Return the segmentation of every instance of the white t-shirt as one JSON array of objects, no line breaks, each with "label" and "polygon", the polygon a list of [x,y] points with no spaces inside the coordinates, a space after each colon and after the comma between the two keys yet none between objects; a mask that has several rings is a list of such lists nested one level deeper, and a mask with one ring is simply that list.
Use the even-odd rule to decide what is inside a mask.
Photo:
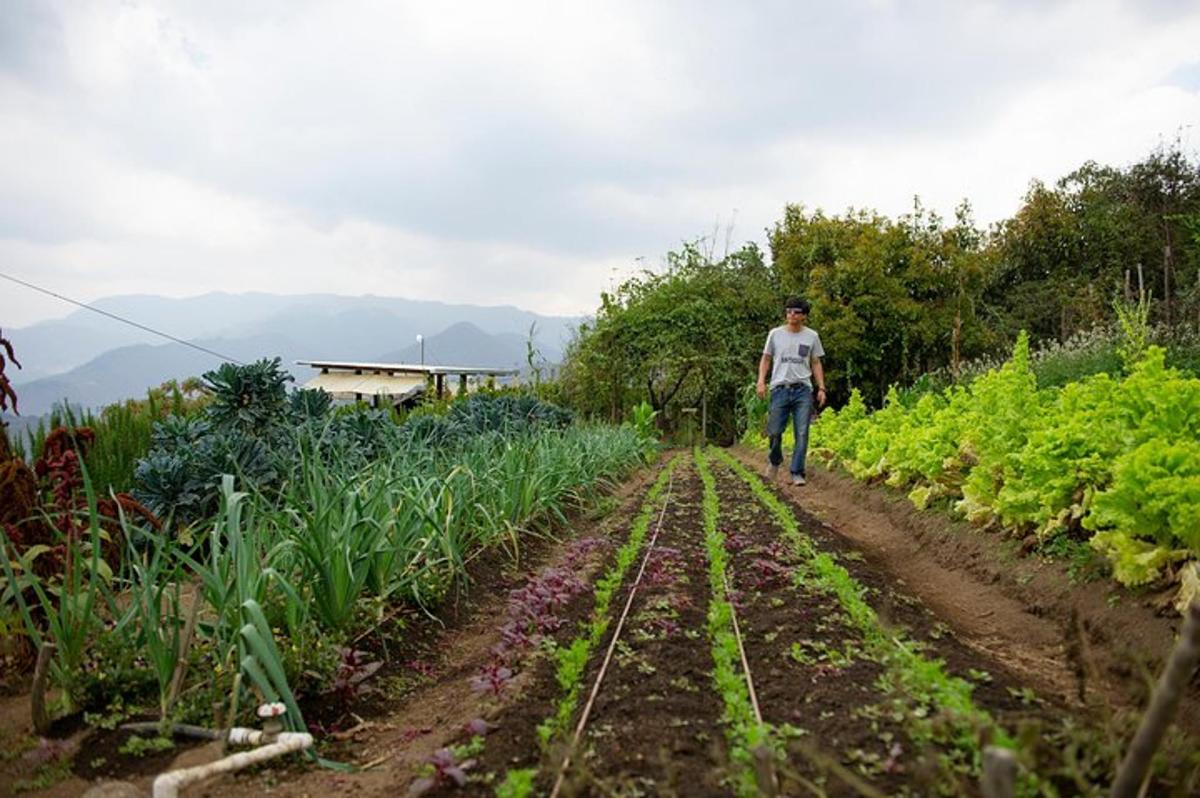
[{"label": "white t-shirt", "polygon": [[813,358],[819,358],[825,355],[818,333],[811,328],[803,327],[797,332],[792,332],[785,324],[771,330],[767,337],[763,353],[772,357],[771,389],[779,385],[802,382],[811,386],[811,363]]}]

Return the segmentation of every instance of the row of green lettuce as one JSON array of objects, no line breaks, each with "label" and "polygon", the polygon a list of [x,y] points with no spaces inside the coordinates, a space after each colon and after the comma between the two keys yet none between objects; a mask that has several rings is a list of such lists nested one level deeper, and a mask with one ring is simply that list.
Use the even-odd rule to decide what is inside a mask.
[{"label": "row of green lettuce", "polygon": [[[1164,350],[1153,345],[1127,354],[1122,374],[1099,373],[1059,387],[1038,388],[1030,363],[1028,338],[1020,336],[1009,361],[966,384],[927,394],[907,407],[893,387],[880,410],[870,413],[856,391],[842,410],[823,412],[811,428],[810,452],[864,480],[880,481],[907,492],[912,503],[921,509],[940,499],[974,523],[997,525],[1020,536],[1035,535],[1041,544],[1060,537],[1085,541],[1109,560],[1116,580],[1129,587],[1156,582],[1170,564],[1189,564],[1172,570],[1181,576],[1183,602],[1197,591],[1195,561],[1200,550],[1200,379],[1164,364]],[[746,437],[752,445],[765,446],[762,436],[752,432]]]}]

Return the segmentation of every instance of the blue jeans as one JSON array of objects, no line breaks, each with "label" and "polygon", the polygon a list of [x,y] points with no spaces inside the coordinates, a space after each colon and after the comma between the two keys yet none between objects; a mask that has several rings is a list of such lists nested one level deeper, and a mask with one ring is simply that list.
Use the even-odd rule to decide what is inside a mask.
[{"label": "blue jeans", "polygon": [[808,438],[809,424],[812,410],[813,394],[810,386],[802,383],[792,386],[779,386],[771,389],[767,431],[769,443],[769,463],[775,466],[781,465],[783,459],[781,449],[783,433],[789,419],[792,421],[795,441],[790,467],[790,474],[804,476]]}]

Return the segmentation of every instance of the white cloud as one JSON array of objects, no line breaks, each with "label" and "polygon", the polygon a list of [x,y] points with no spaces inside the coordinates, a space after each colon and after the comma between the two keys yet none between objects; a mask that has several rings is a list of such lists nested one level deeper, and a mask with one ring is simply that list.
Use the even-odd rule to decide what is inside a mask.
[{"label": "white cloud", "polygon": [[[851,205],[894,214],[908,211],[914,193],[945,215],[965,196],[984,222],[1012,213],[1031,178],[1056,179],[1088,159],[1123,165],[1180,130],[1193,147],[1200,96],[1193,82],[1200,11],[1167,4],[998,2],[913,4],[863,0],[837,5],[677,3],[254,4],[101,2],[14,6],[0,31],[0,255],[8,271],[83,298],[135,291],[178,295],[212,290],[329,291],[514,304],[546,312],[587,312],[613,278],[687,240],[736,221],[733,239],[759,238],[790,201],[838,212]],[[40,317],[47,307],[6,286],[0,293],[0,318],[8,327]]]}]

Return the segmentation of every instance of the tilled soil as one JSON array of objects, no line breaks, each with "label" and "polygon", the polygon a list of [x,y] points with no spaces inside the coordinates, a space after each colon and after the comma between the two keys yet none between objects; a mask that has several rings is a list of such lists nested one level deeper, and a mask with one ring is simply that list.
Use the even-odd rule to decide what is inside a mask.
[{"label": "tilled soil", "polygon": [[[216,796],[346,794],[366,796],[403,794],[428,768],[428,758],[437,748],[471,739],[463,725],[478,717],[491,724],[482,753],[474,753],[465,790],[445,784],[434,793],[489,795],[508,769],[538,767],[540,795],[549,791],[562,746],[539,747],[535,728],[552,713],[562,691],[544,644],[523,653],[495,691],[479,690],[478,677],[494,660],[510,592],[565,561],[589,584],[611,565],[613,552],[625,539],[653,474],[645,474],[622,490],[622,507],[601,525],[576,524],[575,536],[599,535],[608,541],[578,561],[569,558],[570,543],[542,547],[519,568],[479,568],[473,589],[441,613],[446,625],[406,629],[406,646],[381,645],[389,673],[413,672],[400,689],[367,697],[329,720],[321,751],[370,769],[338,774],[296,763],[212,781],[195,793]],[[713,460],[721,502],[720,524],[731,555],[732,594],[764,720],[789,734],[789,759],[778,771],[782,794],[862,795],[857,779],[885,794],[976,794],[961,755],[938,730],[938,718],[914,740],[914,720],[935,710],[885,687],[885,667],[863,652],[860,638],[834,599],[793,578],[797,563],[770,516],[738,476]],[[1007,729],[1037,740],[1037,770],[1069,796],[1085,790],[1080,775],[1102,773],[1120,753],[1120,737],[1131,729],[1072,702],[1061,631],[1043,613],[1022,614],[1018,587],[976,581],[988,553],[980,548],[967,567],[946,563],[940,576],[928,533],[912,548],[900,529],[885,530],[879,489],[844,484],[840,477],[816,470],[807,488],[774,488],[794,509],[803,529],[865,588],[865,597],[888,629],[921,645],[924,656],[945,661],[947,671],[975,684],[973,700]],[[565,785],[567,795],[730,795],[726,746],[705,623],[709,595],[700,508],[701,484],[693,469],[680,468],[656,546]],[[590,620],[594,597],[590,585],[554,611],[558,626],[546,630],[547,639],[565,645]],[[612,601],[611,636],[641,560],[640,554]],[[1177,766],[1167,780],[1152,782],[1150,794],[1188,795]],[[609,641],[604,639],[589,661],[579,705],[584,705]],[[1193,739],[1172,733],[1166,747],[1174,762],[1187,755]],[[72,778],[47,794],[80,794],[80,781]],[[1094,631],[1104,616],[1091,602],[1085,609]],[[736,454],[749,465],[758,461],[745,451]],[[1030,622],[1023,639],[1021,617]],[[1121,617],[1138,615],[1124,606]],[[365,723],[346,730],[360,716]]]},{"label": "tilled soil", "polygon": [[[1020,541],[970,525],[939,509],[917,510],[900,490],[859,482],[846,474],[810,463],[808,485],[800,488],[779,485],[781,495],[823,545],[852,549],[930,609],[937,621],[952,629],[971,649],[1005,663],[1027,685],[1079,711],[1085,704],[1093,709],[1138,712],[1145,706],[1152,677],[1171,650],[1182,623],[1178,613],[1164,608],[1174,592],[1127,591],[1109,578],[1086,582],[1073,577],[1067,564],[1038,556],[1020,556]],[[1175,723],[1193,734],[1200,734],[1200,679],[1195,679]],[[765,467],[765,454],[735,446],[730,452],[754,471]]]},{"label": "tilled soil", "polygon": [[[792,727],[792,757],[782,774],[785,791],[804,792],[796,775],[822,786],[829,795],[861,795],[858,786],[840,773],[862,778],[886,794],[927,794],[939,789],[966,793],[974,788],[966,781],[959,782],[953,765],[963,765],[961,752],[910,739],[909,729],[916,716],[930,708],[904,695],[884,692],[879,685],[886,668],[866,653],[860,632],[852,626],[837,599],[796,578],[798,562],[773,518],[740,477],[714,461],[721,510],[720,523],[731,559],[739,622],[764,721],[778,727]],[[840,542],[814,534],[819,549],[832,554],[857,582],[866,588],[866,598],[892,634],[921,642],[926,658],[942,660],[953,675],[976,678],[975,701],[999,719],[1015,721],[1032,713],[1015,696],[1021,685],[1003,666],[964,649],[917,601],[895,590],[886,578]]]},{"label": "tilled soil", "polygon": [[[811,751],[809,758],[795,758],[789,764],[796,775],[824,785],[829,795],[859,795],[854,788],[833,778],[820,764],[830,758],[841,763],[853,754],[862,768],[872,766],[871,783],[890,793],[904,783],[913,748],[900,716],[884,713],[870,720],[856,717],[855,710],[880,703],[876,682],[885,669],[863,655],[857,631],[851,628],[835,597],[817,591],[795,580],[797,560],[781,537],[773,519],[737,476],[714,463],[721,508],[719,526],[725,535],[730,558],[735,606],[743,642],[764,721],[777,727],[790,726],[797,738],[796,750]],[[784,789],[798,785],[788,780],[785,768]]]},{"label": "tilled soil", "polygon": [[[704,632],[708,593],[703,556],[698,481],[695,474],[679,468],[667,497],[665,512],[656,514],[642,549],[611,602],[609,628],[583,675],[578,714],[587,700],[632,589],[642,558],[657,529],[658,536],[582,739],[564,783],[563,795],[606,794],[725,795],[721,782],[726,755],[719,721],[721,706],[710,685],[711,661]],[[546,656],[537,663],[522,690],[488,720],[494,725],[475,769],[480,775],[462,794],[489,794],[507,770],[537,766],[539,791],[550,792],[565,748],[562,740],[543,751],[536,727],[553,714],[563,691],[555,678],[555,662]],[[566,644],[592,620],[591,595],[572,603],[563,613],[565,633],[554,635],[557,644]]]},{"label": "tilled soil", "polygon": [[[967,793],[974,788],[965,780],[958,784],[955,768],[965,769],[962,751],[920,747],[907,733],[914,714],[932,710],[903,696],[887,695],[878,685],[885,668],[864,653],[860,633],[851,626],[836,599],[794,580],[795,561],[773,520],[740,478],[717,464],[722,527],[731,556],[732,595],[765,722],[787,731],[794,756],[780,774],[784,794],[801,793],[801,783],[819,784],[829,795],[858,795],[862,779],[888,794],[921,794],[936,787]],[[681,470],[657,540],[565,784],[565,795],[729,795],[728,762],[719,699],[711,679],[713,663],[705,626],[709,592],[700,507],[701,486],[693,470]],[[988,709],[1012,721],[1032,713],[1018,698],[1020,684],[1004,667],[965,648],[916,601],[894,590],[887,579],[838,541],[827,540],[897,634],[921,640],[932,657],[944,659],[980,681],[975,697]],[[540,750],[535,727],[552,713],[561,691],[548,658],[537,667],[522,694],[491,719],[498,731],[489,737],[477,771],[485,776],[467,791],[486,794],[510,767],[538,767],[540,790],[549,791],[557,770],[556,752]],[[592,687],[610,639],[606,638],[587,669],[584,694]],[[610,637],[629,591],[632,573],[611,606]],[[587,619],[586,601],[572,606],[581,623]]]},{"label": "tilled soil", "polygon": [[[590,716],[564,795],[640,794],[706,796],[728,794],[722,785],[727,758],[720,724],[721,703],[711,684],[712,660],[705,628],[710,593],[704,556],[700,483],[693,469],[677,471],[677,491],[663,518],[659,533]],[[595,676],[590,668],[585,684],[594,685]]]}]

